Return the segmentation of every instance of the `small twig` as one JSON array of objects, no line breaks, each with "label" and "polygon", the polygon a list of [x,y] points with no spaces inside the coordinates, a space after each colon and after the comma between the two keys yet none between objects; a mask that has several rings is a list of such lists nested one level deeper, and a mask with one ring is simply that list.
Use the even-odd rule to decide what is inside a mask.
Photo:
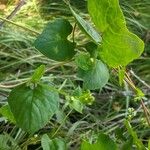
[{"label": "small twig", "polygon": [[[26,4],[26,0],[20,0],[20,1],[13,11],[10,13],[11,14],[6,17],[7,20],[11,20],[17,13],[22,7],[22,6]],[[5,20],[2,20],[4,21],[0,23],[0,28],[2,28],[5,23]]]},{"label": "small twig", "polygon": [[150,114],[148,110],[143,101],[144,100],[141,100],[141,104],[144,111],[147,122],[150,127],[150,119],[148,114]]},{"label": "small twig", "polygon": [[39,32],[35,31],[24,26],[18,24],[14,22],[4,18],[0,17],[0,20],[2,20],[9,23],[19,27],[25,30],[27,30],[35,34],[41,34]]}]

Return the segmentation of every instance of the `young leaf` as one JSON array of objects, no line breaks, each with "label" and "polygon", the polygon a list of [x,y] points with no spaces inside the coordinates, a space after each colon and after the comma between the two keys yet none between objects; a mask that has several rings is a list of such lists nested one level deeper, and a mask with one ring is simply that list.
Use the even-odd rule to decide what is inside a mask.
[{"label": "young leaf", "polygon": [[10,122],[15,123],[16,122],[14,117],[12,113],[8,104],[5,105],[0,108],[0,112],[3,116],[4,117],[10,121]]},{"label": "young leaf", "polygon": [[72,96],[70,102],[69,101],[69,106],[77,111],[77,112],[82,113],[83,107],[84,109],[84,104],[77,98]]},{"label": "young leaf", "polygon": [[118,150],[117,146],[113,140],[107,135],[103,134],[100,134],[98,138],[96,143],[92,144],[91,144],[86,141],[82,142],[81,149],[82,150]]},{"label": "young leaf", "polygon": [[92,58],[91,58],[89,53],[85,53],[83,52],[79,54],[75,57],[75,59],[76,65],[83,70],[87,71],[88,70],[92,69],[94,65],[94,59],[92,62]]},{"label": "young leaf", "polygon": [[58,138],[53,139],[51,140],[48,136],[47,134],[46,134],[42,136],[41,143],[43,150],[66,150],[67,149],[66,144],[62,139]]},{"label": "young leaf", "polygon": [[81,29],[81,31],[82,29],[84,33],[85,31],[85,34],[89,36],[95,43],[100,43],[102,39],[99,33],[94,29],[90,23],[86,21],[74,11],[70,5],[69,6],[69,7],[73,15],[77,21],[78,24]]},{"label": "young leaf", "polygon": [[36,87],[32,88],[30,86],[26,86],[26,84],[22,84],[24,85],[21,85],[12,90],[8,98],[8,102],[11,110],[15,118],[17,125],[23,129],[24,130],[30,133],[33,133],[46,125],[47,121],[48,122],[58,109],[59,103],[59,98],[58,93],[57,93],[52,90],[51,91],[51,87],[46,85],[42,85],[38,84]]},{"label": "young leaf", "polygon": [[69,100],[69,106],[77,111],[77,112],[82,113],[82,111],[85,105],[92,105],[95,99],[89,90],[85,90],[85,91],[83,90],[79,87],[77,87],[74,91],[70,99]]},{"label": "young leaf", "polygon": [[87,89],[93,90],[98,89],[100,89],[105,86],[108,81],[109,77],[109,72],[107,67],[102,61],[98,60],[96,60],[95,65],[92,69],[86,71],[79,68],[78,75],[79,77],[83,79],[84,83],[84,87]]},{"label": "young leaf", "polygon": [[42,65],[36,69],[35,72],[32,77],[31,80],[32,83],[36,83],[39,82],[39,81],[43,75],[45,71],[45,65]]},{"label": "young leaf", "polygon": [[103,36],[102,38],[103,38],[102,44],[99,48],[99,54],[102,60],[111,67],[116,67],[121,66],[119,65],[125,66],[132,61],[140,56],[144,49],[144,44],[142,40],[141,40],[135,35],[128,31],[126,24],[125,18],[119,5],[119,0],[88,0],[88,9],[93,21],[100,32],[102,32]]},{"label": "young leaf", "polygon": [[82,93],[79,97],[80,102],[81,102],[85,105],[92,105],[95,100],[95,98],[90,91],[91,90],[86,90],[82,92]]},{"label": "young leaf", "polygon": [[75,54],[74,47],[75,49],[75,43],[73,43],[68,40],[67,39],[68,35],[70,35],[72,31],[72,27],[70,23],[67,20],[63,19],[56,19],[54,22],[48,23],[42,34],[37,38],[34,44],[37,50],[38,50],[46,56],[51,59],[58,61],[63,61],[71,59]]}]

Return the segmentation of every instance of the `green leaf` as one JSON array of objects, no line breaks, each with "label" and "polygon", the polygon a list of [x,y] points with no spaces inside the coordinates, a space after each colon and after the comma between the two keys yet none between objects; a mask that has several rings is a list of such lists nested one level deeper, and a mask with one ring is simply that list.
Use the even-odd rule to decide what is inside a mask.
[{"label": "green leaf", "polygon": [[135,92],[136,90],[136,97],[134,98],[136,102],[137,101],[141,101],[145,95],[142,90],[136,87]]},{"label": "green leaf", "polygon": [[81,146],[81,150],[118,150],[117,146],[113,140],[112,139],[111,140],[109,136],[104,134],[100,134],[98,138],[96,143],[92,144],[91,144],[86,141],[82,142]]},{"label": "green leaf", "polygon": [[15,123],[16,123],[15,119],[12,113],[8,104],[5,105],[0,108],[0,112],[3,116],[4,117],[10,121],[10,122]]},{"label": "green leaf", "polygon": [[88,0],[88,9],[91,17],[96,26],[99,30],[99,31],[103,33],[106,32],[109,28],[116,29],[117,32],[122,30],[120,29],[122,29],[126,28],[126,24],[124,16],[121,9],[119,5],[119,1],[117,0],[104,0],[106,1],[100,0]]},{"label": "green leaf", "polygon": [[140,56],[144,49],[144,45],[143,41],[133,34],[127,29],[126,24],[125,18],[119,5],[119,0],[88,0],[88,9],[93,21],[100,32],[102,32],[102,38],[103,38],[101,47],[100,45],[99,48],[99,54],[102,60],[111,67],[116,67],[121,66],[119,65],[125,66],[132,61]]},{"label": "green leaf", "polygon": [[79,86],[75,89],[74,90],[72,96],[74,96],[78,97],[82,95],[82,91],[83,92],[81,87]]},{"label": "green leaf", "polygon": [[102,39],[99,33],[94,29],[90,23],[86,21],[72,9],[72,8],[69,4],[70,9],[78,24],[82,31],[87,35],[96,43],[100,43]]},{"label": "green leaf", "polygon": [[67,148],[66,144],[62,139],[58,138],[53,139],[51,140],[48,136],[47,134],[46,134],[42,136],[41,143],[43,150],[66,150]]},{"label": "green leaf", "polygon": [[77,112],[82,113],[83,107],[84,109],[84,104],[79,100],[80,99],[72,96],[69,102],[69,106],[77,111]]},{"label": "green leaf", "polygon": [[58,109],[59,103],[59,98],[58,93],[54,92],[50,86],[37,84],[37,86],[35,87],[26,86],[26,84],[22,84],[24,85],[21,85],[12,90],[8,98],[8,102],[11,110],[15,118],[17,125],[23,129],[24,130],[30,133],[33,133],[46,125],[47,121],[48,122]]},{"label": "green leaf", "polygon": [[63,61],[71,59],[75,54],[74,47],[75,49],[75,43],[73,43],[68,40],[67,39],[68,35],[70,35],[72,31],[72,27],[70,23],[67,20],[63,19],[57,19],[53,22],[49,23],[48,24],[41,35],[37,38],[34,44],[37,50],[38,50],[46,56],[51,59],[58,61]]},{"label": "green leaf", "polygon": [[87,89],[93,90],[98,89],[100,89],[104,87],[107,83],[109,78],[109,72],[107,67],[102,61],[98,60],[96,60],[95,65],[92,69],[86,71],[79,68],[78,75],[79,77],[83,79],[84,83],[84,87]]},{"label": "green leaf", "polygon": [[94,60],[91,58],[89,53],[81,52],[83,53],[78,54],[75,58],[75,62],[77,66],[83,70],[85,70],[86,71],[91,69],[94,65]]},{"label": "green leaf", "polygon": [[128,31],[123,31],[120,33],[114,33],[114,32],[110,30],[103,34],[103,42],[100,48],[100,52],[99,54],[102,60],[106,63],[111,67],[125,66],[135,59],[139,57],[143,51],[144,49],[144,44],[137,36],[133,34]]},{"label": "green leaf", "polygon": [[[91,144],[86,141],[83,141],[81,145],[81,150],[92,150],[94,147],[95,149],[94,145],[95,144]],[[96,149],[93,150],[98,150]]]},{"label": "green leaf", "polygon": [[39,82],[45,71],[45,65],[42,65],[36,69],[34,74],[33,75],[31,79],[31,82],[35,83]]}]

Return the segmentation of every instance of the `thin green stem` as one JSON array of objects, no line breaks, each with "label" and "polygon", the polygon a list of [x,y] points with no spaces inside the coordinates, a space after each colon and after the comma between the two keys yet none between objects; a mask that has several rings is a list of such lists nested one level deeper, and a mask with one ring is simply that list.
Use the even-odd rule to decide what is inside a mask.
[{"label": "thin green stem", "polygon": [[57,129],[52,136],[52,138],[55,136],[64,124],[68,117],[71,113],[73,110],[72,108],[65,117],[62,122]]},{"label": "thin green stem", "polygon": [[143,101],[144,100],[141,100],[141,104],[144,111],[145,116],[148,124],[150,127],[150,121],[149,114],[148,116],[149,111],[147,111],[147,109]]}]

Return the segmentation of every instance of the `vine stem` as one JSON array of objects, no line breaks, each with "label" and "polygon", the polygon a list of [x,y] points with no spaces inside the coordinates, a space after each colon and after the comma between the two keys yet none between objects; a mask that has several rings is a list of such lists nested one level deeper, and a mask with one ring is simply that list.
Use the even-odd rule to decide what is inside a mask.
[{"label": "vine stem", "polygon": [[62,122],[57,129],[52,136],[52,138],[55,136],[64,124],[68,117],[71,113],[73,110],[72,108],[65,117]]},{"label": "vine stem", "polygon": [[25,30],[27,30],[35,34],[38,34],[39,36],[40,33],[31,29],[28,28],[24,26],[18,24],[14,22],[4,18],[0,16],[0,20],[2,20],[9,23],[21,28]]}]

